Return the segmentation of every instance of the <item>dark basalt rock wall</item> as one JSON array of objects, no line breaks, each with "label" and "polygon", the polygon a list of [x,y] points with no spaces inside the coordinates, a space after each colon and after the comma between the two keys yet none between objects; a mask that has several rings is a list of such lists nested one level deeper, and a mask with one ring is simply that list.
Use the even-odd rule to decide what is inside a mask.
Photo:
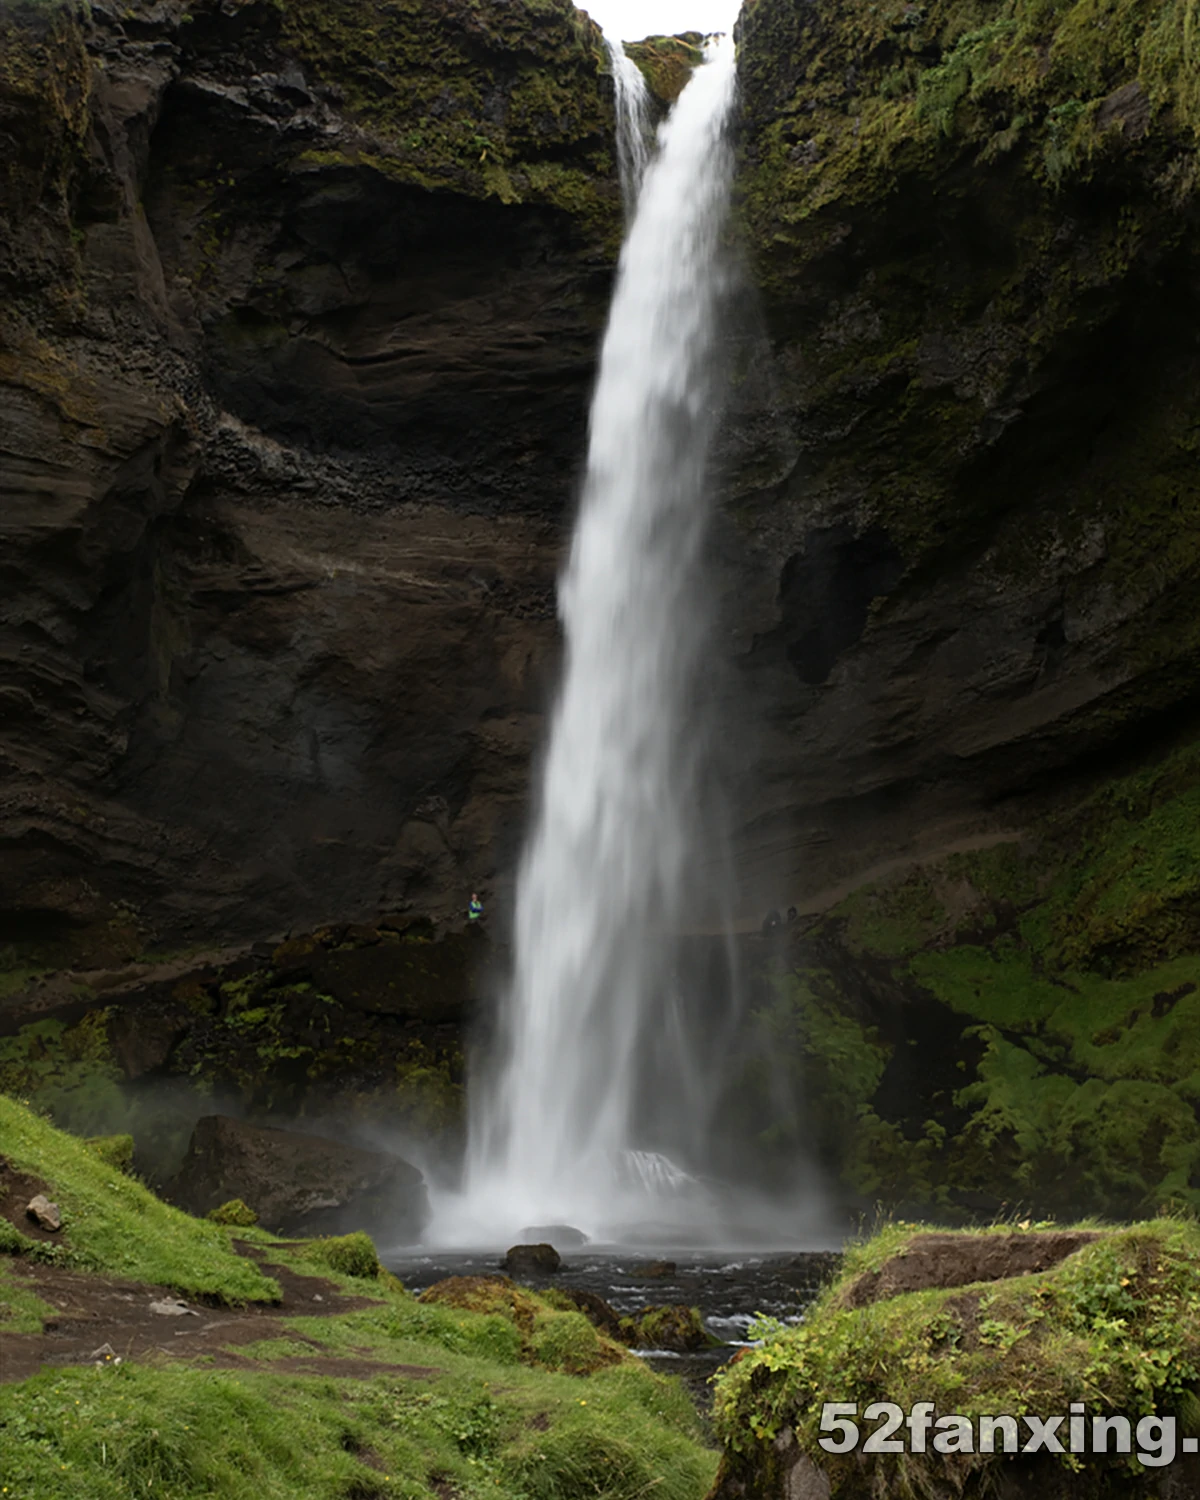
[{"label": "dark basalt rock wall", "polygon": [[611,90],[596,29],[565,0],[520,5],[168,4],[125,7],[13,6],[1,18],[0,486],[4,496],[4,790],[0,813],[0,903],[17,940],[54,935],[68,958],[104,963],[114,921],[134,952],[144,941],[266,936],[309,921],[413,906],[445,915],[512,862],[555,644],[553,581],[619,230],[619,195],[611,167]]}]

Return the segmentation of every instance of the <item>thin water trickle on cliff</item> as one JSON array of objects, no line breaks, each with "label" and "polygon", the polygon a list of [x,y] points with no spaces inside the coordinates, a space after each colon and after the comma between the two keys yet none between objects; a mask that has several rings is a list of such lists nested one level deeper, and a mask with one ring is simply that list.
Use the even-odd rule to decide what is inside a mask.
[{"label": "thin water trickle on cliff", "polygon": [[627,54],[621,41],[606,34],[605,41],[613,70],[617,123],[618,166],[627,216],[633,216],[650,156],[652,136],[650,96],[647,84],[639,68]]},{"label": "thin water trickle on cliff", "polygon": [[[434,1237],[500,1236],[540,1222],[575,1223],[593,1235],[709,1210],[708,1188],[675,1160],[675,1145],[702,1139],[715,1090],[699,1073],[678,1005],[675,936],[718,902],[700,868],[719,866],[699,834],[708,736],[699,709],[708,636],[702,558],[710,518],[708,464],[717,406],[716,330],[726,279],[721,243],[729,205],[733,161],[726,130],[735,94],[734,44],[718,40],[662,127],[622,255],[591,417],[587,473],[570,559],[559,586],[567,659],[543,771],[538,809],[522,862],[515,920],[515,962],[492,1076],[474,1080],[465,1196],[440,1214]],[[636,164],[637,110],[631,104],[621,123],[629,162]],[[647,1054],[657,1069],[648,1083]]]}]

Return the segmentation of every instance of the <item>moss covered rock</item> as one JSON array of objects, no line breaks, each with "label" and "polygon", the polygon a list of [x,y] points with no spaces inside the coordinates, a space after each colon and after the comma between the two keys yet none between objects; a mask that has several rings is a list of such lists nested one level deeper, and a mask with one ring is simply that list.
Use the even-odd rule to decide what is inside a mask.
[{"label": "moss covered rock", "polygon": [[504,1276],[448,1278],[422,1292],[419,1302],[494,1316],[512,1325],[519,1332],[523,1362],[579,1376],[628,1361],[628,1356],[618,1343],[598,1330],[582,1311],[569,1310],[554,1301],[525,1290]]},{"label": "moss covered rock", "polygon": [[996,1453],[977,1452],[978,1442],[935,1449],[936,1425],[924,1451],[874,1457],[857,1451],[836,1457],[820,1448],[822,1409],[827,1401],[851,1404],[863,1433],[875,1430],[877,1413],[862,1419],[873,1402],[895,1402],[906,1414],[919,1402],[932,1402],[931,1420],[1008,1415],[1022,1444],[1031,1436],[1022,1414],[1065,1417],[1076,1402],[1090,1432],[1093,1418],[1185,1415],[1177,1437],[1194,1429],[1196,1384],[1200,1379],[1200,1236],[1193,1222],[1162,1219],[1120,1230],[1051,1235],[999,1227],[987,1234],[929,1235],[916,1225],[897,1225],[848,1252],[845,1268],[799,1327],[762,1324],[760,1346],[745,1351],[716,1378],[715,1424],[727,1451],[713,1497],[752,1496],[766,1500],[808,1493],[843,1500],[869,1496],[991,1495],[1002,1482],[1006,1493],[1061,1497],[1134,1496],[1158,1493],[1158,1474],[1122,1457],[1005,1457],[1001,1434]]}]

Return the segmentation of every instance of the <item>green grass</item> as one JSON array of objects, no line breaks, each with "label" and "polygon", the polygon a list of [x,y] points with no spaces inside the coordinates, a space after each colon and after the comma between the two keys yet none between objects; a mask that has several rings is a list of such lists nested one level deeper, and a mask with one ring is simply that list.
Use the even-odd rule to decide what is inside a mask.
[{"label": "green grass", "polygon": [[56,1310],[40,1299],[25,1286],[9,1266],[0,1261],[0,1338],[5,1334],[35,1334],[41,1332],[44,1319],[53,1315]]},{"label": "green grass", "polygon": [[[716,1380],[715,1422],[720,1438],[752,1468],[768,1466],[770,1446],[784,1426],[791,1426],[804,1450],[812,1452],[837,1485],[841,1462],[821,1453],[816,1442],[822,1402],[894,1401],[906,1409],[919,1400],[935,1401],[937,1413],[1054,1413],[1083,1400],[1091,1413],[1145,1414],[1187,1409],[1189,1390],[1200,1377],[1200,1230],[1194,1221],[1165,1218],[1112,1231],[1044,1273],[944,1290],[911,1292],[855,1310],[844,1306],[844,1291],[855,1277],[900,1254],[923,1225],[893,1225],[851,1252],[840,1275],[797,1328],[763,1325],[764,1343],[721,1371]],[[896,1494],[919,1493],[923,1466],[943,1458],[901,1460]],[[978,1455],[968,1465],[982,1467],[989,1461]],[[997,1225],[993,1233],[1012,1232],[1013,1225]]]},{"label": "green grass", "polygon": [[49,1372],[17,1386],[0,1387],[0,1468],[14,1500],[131,1500],[153,1495],[178,1500],[201,1496],[235,1500],[338,1500],[433,1496],[435,1481],[465,1496],[515,1500],[578,1500],[591,1497],[631,1500],[651,1493],[665,1500],[700,1500],[712,1479],[717,1458],[696,1443],[695,1421],[666,1382],[633,1369],[581,1381],[451,1357],[435,1382],[396,1378],[361,1381],[137,1365]]},{"label": "green grass", "polygon": [[187,1296],[206,1296],[234,1304],[278,1299],[279,1286],[231,1249],[228,1234],[218,1226],[198,1220],[162,1202],[139,1183],[104,1162],[83,1141],[55,1128],[15,1101],[0,1094],[0,1153],[16,1168],[47,1180],[64,1218],[62,1257],[77,1266],[169,1287]]}]

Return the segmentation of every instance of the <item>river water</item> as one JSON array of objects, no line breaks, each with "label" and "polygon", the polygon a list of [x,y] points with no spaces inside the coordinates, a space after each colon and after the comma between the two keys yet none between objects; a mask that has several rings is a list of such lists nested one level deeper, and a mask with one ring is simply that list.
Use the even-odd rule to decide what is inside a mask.
[{"label": "river water", "polygon": [[[723,1343],[718,1348],[683,1354],[667,1351],[636,1351],[647,1363],[661,1372],[682,1377],[703,1411],[710,1402],[709,1378],[740,1347],[746,1347],[752,1322],[760,1314],[799,1324],[820,1288],[840,1264],[840,1256],[831,1252],[774,1253],[670,1252],[676,1273],[665,1277],[646,1274],[656,1261],[644,1251],[587,1247],[564,1257],[561,1271],[550,1279],[522,1281],[536,1291],[550,1287],[585,1290],[599,1295],[623,1316],[651,1305],[682,1304],[699,1309],[707,1331]],[[416,1294],[449,1276],[500,1275],[496,1254],[434,1253],[387,1258],[389,1268]]]}]

